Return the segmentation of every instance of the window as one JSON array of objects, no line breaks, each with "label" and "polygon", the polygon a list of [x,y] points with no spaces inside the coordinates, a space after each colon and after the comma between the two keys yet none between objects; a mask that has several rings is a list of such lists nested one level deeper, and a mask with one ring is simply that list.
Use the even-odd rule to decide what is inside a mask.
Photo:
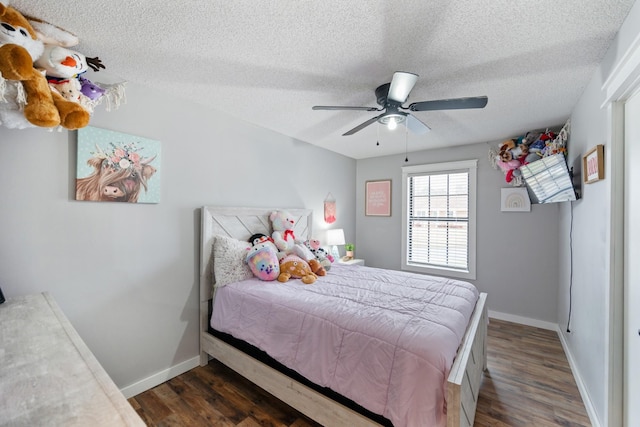
[{"label": "window", "polygon": [[407,270],[475,280],[475,228],[477,160],[464,161],[403,167],[403,240],[402,269]]}]

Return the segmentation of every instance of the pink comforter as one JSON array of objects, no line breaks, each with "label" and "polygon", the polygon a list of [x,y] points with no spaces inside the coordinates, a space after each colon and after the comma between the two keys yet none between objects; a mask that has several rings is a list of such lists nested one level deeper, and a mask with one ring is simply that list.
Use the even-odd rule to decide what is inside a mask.
[{"label": "pink comforter", "polygon": [[478,297],[478,289],[466,282],[391,270],[334,264],[328,274],[310,286],[294,278],[286,283],[261,281],[252,279],[227,285],[217,290],[211,322],[213,328],[248,342],[263,350],[275,359],[317,384],[328,387],[375,413],[385,416],[396,426],[444,426],[446,422],[445,406],[446,382],[450,368]]}]

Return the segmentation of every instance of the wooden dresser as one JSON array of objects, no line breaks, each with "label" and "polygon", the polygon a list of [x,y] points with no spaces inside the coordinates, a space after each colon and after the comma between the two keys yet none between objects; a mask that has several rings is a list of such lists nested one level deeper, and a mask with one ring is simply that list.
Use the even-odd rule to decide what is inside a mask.
[{"label": "wooden dresser", "polygon": [[43,293],[7,299],[0,307],[0,425],[25,426],[146,426],[121,393],[67,319],[49,293]]}]

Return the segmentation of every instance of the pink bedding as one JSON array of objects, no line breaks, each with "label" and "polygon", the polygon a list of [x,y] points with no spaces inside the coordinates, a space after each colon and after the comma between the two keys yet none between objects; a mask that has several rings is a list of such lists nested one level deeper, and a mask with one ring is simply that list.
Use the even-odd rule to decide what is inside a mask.
[{"label": "pink bedding", "polygon": [[446,422],[445,406],[446,382],[450,368],[478,297],[478,289],[466,282],[398,271],[334,264],[328,274],[311,285],[305,285],[299,280],[293,279],[286,283],[260,281],[254,278],[227,285],[217,290],[211,321],[213,329],[228,333],[265,351],[272,357],[317,384],[330,388],[375,413],[385,416],[396,426],[444,426]]}]

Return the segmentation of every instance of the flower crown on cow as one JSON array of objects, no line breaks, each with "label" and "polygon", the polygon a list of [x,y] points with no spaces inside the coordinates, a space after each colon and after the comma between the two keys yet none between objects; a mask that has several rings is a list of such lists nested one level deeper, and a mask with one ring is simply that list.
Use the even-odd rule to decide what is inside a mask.
[{"label": "flower crown on cow", "polygon": [[100,147],[96,145],[98,152],[91,152],[95,157],[105,159],[102,167],[109,167],[115,170],[140,169],[141,165],[141,156],[137,152],[139,149],[134,142],[125,144],[117,145],[111,142],[110,144],[110,149],[105,153]]}]

